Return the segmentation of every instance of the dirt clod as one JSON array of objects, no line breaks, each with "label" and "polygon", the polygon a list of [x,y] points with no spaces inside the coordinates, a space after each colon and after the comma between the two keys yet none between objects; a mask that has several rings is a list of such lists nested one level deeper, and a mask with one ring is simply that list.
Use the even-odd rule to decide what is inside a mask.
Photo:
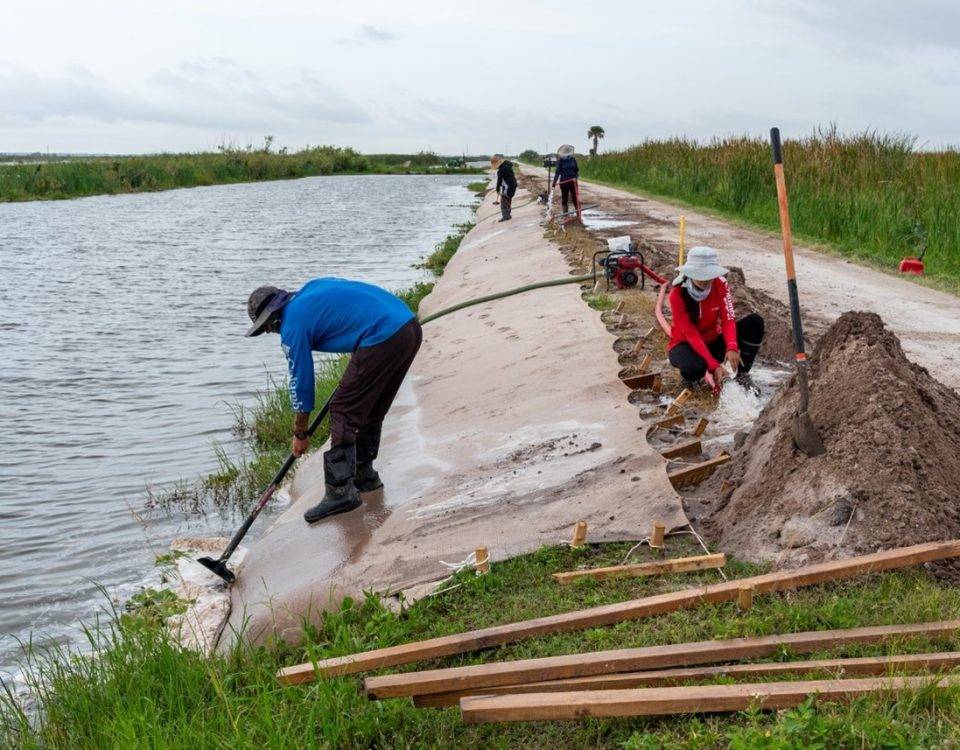
[{"label": "dirt clod", "polygon": [[[753,560],[775,560],[786,566],[941,539],[960,538],[960,475],[955,468],[960,449],[960,395],[905,358],[899,340],[874,313],[850,312],[843,314],[819,340],[810,364],[811,401],[809,413],[828,450],[824,456],[809,458],[794,448],[791,423],[799,400],[796,383],[792,381],[770,402],[730,461],[697,491],[704,509],[714,508],[705,529],[720,548]],[[719,508],[702,500],[718,498],[724,481],[737,485],[729,500]]]}]

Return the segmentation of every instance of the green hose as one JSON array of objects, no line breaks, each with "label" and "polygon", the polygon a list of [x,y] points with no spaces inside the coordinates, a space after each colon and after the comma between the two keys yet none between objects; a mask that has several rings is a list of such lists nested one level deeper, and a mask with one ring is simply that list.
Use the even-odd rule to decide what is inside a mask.
[{"label": "green hose", "polygon": [[500,299],[536,289],[588,281],[593,279],[593,273],[579,276],[569,277],[534,283],[497,293],[484,296],[463,302],[440,310],[420,319],[421,324],[425,324],[443,316],[462,309],[486,302]]}]

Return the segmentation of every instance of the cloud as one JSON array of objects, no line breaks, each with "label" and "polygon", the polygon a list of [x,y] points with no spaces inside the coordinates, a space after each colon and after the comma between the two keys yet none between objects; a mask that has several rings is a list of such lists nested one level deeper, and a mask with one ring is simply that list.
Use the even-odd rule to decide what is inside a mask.
[{"label": "cloud", "polygon": [[176,66],[155,71],[136,90],[121,89],[81,68],[60,76],[44,76],[16,67],[0,67],[0,98],[5,105],[0,115],[0,121],[30,123],[82,120],[106,123],[128,122],[183,126],[219,131],[232,130],[271,132],[284,128],[307,128],[325,124],[351,125],[370,122],[370,116],[365,109],[309,72],[300,72],[268,83],[256,73],[233,60],[222,58],[189,60]]},{"label": "cloud", "polygon": [[399,37],[393,33],[371,25],[363,25],[360,29],[361,35],[370,40],[378,42],[383,42],[396,40]]}]

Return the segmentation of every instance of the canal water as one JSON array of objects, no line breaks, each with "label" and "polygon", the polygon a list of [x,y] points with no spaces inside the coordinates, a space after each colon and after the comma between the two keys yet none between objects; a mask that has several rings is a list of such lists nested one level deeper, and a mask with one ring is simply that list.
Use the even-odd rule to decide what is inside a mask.
[{"label": "canal water", "polygon": [[136,591],[173,535],[230,533],[234,518],[154,517],[143,513],[146,491],[197,478],[216,468],[215,442],[236,453],[231,405],[252,403],[255,391],[286,371],[277,336],[247,339],[246,297],[254,287],[267,283],[291,289],[316,276],[348,276],[399,291],[427,275],[412,266],[459,223],[471,220],[474,196],[464,188],[476,176],[334,176],[50,202],[0,204],[0,654],[0,677],[14,673],[22,651],[17,643],[31,637],[71,644],[79,635],[78,624]]}]

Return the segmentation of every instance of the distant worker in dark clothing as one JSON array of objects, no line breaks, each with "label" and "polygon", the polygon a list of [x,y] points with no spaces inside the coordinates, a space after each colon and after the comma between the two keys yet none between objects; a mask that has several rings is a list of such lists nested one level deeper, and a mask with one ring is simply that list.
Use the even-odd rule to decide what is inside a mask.
[{"label": "distant worker in dark clothing", "polygon": [[498,167],[497,172],[497,176],[496,191],[500,197],[500,205],[502,217],[500,221],[505,221],[511,219],[511,213],[512,199],[516,192],[517,188],[517,182],[512,163],[508,160],[503,160]]},{"label": "distant worker in dark clothing", "polygon": [[575,157],[573,148],[569,146],[562,146],[558,151],[558,160],[553,182],[554,187],[560,182],[562,209],[567,214],[570,203],[577,209],[579,204],[578,185],[579,168]]},{"label": "distant worker in dark clothing", "polygon": [[303,518],[310,524],[325,517],[353,510],[361,505],[359,493],[377,490],[384,486],[372,464],[378,456],[382,423],[422,342],[421,325],[404,302],[379,287],[356,281],[328,277],[312,280],[295,294],[270,286],[259,287],[249,296],[248,313],[253,323],[246,336],[256,336],[265,332],[280,333],[282,348],[288,360],[290,397],[294,415],[292,453],[298,457],[309,449],[308,421],[315,404],[314,351],[352,354],[349,363],[330,405],[331,448],[324,453],[325,495],[321,503],[307,510]]}]

